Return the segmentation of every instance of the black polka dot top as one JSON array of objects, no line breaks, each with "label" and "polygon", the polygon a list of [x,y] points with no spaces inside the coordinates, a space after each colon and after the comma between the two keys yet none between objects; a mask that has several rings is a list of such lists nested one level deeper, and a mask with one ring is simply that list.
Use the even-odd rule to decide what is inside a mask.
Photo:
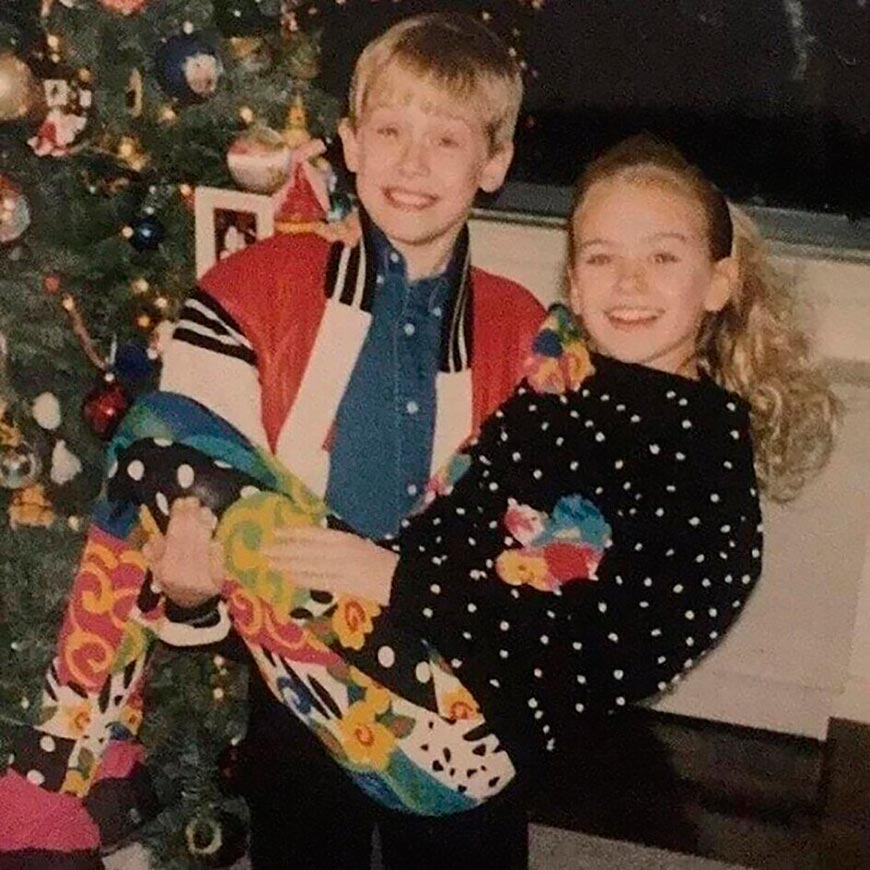
[{"label": "black polka dot top", "polygon": [[490,724],[520,762],[570,744],[583,712],[615,709],[666,690],[720,640],[739,613],[761,572],[762,532],[746,403],[705,377],[697,381],[587,353],[569,311],[555,305],[536,340],[526,379],[484,426],[479,436],[430,487],[428,508],[408,520],[392,546],[400,555],[391,598],[392,617],[431,641],[478,700]]}]

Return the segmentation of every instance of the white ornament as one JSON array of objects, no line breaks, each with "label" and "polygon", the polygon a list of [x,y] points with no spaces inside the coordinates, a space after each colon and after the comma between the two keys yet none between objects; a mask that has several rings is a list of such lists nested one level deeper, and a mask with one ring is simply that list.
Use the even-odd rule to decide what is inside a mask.
[{"label": "white ornament", "polygon": [[59,402],[56,396],[50,392],[45,392],[36,397],[32,405],[32,414],[37,423],[44,429],[52,431],[58,428],[61,422],[61,411]]},{"label": "white ornament", "polygon": [[50,476],[51,480],[58,485],[62,485],[70,481],[79,474],[82,468],[81,460],[67,448],[65,440],[57,440],[53,450]]}]

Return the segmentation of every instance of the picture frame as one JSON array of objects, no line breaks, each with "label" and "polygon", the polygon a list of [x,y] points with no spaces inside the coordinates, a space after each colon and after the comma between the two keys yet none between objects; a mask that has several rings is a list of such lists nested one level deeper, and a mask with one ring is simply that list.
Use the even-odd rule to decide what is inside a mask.
[{"label": "picture frame", "polygon": [[195,190],[195,256],[196,274],[197,280],[220,260],[256,241],[270,237],[274,234],[274,199],[267,195],[229,189],[200,186]]}]

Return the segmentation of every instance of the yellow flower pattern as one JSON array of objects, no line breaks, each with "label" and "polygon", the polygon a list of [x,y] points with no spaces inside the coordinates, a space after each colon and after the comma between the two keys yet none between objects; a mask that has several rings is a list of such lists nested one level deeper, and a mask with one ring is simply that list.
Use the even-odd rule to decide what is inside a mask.
[{"label": "yellow flower pattern", "polygon": [[332,617],[331,624],[342,646],[352,649],[358,650],[362,649],[366,636],[373,631],[373,620],[381,613],[381,608],[377,605],[366,600],[349,597],[340,597]]}]

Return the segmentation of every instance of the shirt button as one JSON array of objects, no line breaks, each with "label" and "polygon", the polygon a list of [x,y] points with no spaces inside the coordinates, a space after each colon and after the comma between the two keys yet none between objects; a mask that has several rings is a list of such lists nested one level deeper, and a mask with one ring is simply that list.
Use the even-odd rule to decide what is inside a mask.
[{"label": "shirt button", "polygon": [[390,253],[389,258],[392,263],[398,263],[400,258],[398,253],[394,251]]},{"label": "shirt button", "polygon": [[414,336],[416,329],[413,323],[408,322],[404,324],[403,330],[406,336]]},{"label": "shirt button", "polygon": [[443,313],[441,306],[437,306],[433,308],[431,313],[437,318],[441,317]]},{"label": "shirt button", "polygon": [[378,286],[382,286],[385,282],[385,280],[384,276],[379,274],[376,278],[376,283]]},{"label": "shirt button", "polygon": [[413,496],[417,494],[418,490],[417,485],[412,483],[407,486],[406,490],[409,495]]},{"label": "shirt button", "polygon": [[412,400],[407,402],[406,406],[406,410],[409,415],[414,415],[418,412],[419,408],[418,403]]}]

